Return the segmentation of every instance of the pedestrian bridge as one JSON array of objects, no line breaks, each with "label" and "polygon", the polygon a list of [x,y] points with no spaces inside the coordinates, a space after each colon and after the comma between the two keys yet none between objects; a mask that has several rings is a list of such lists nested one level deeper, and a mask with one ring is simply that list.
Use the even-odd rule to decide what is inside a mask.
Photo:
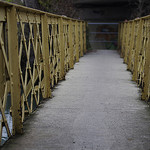
[{"label": "pedestrian bridge", "polygon": [[55,15],[11,4],[0,2],[0,64],[0,100],[1,122],[0,135],[2,145],[9,137],[13,137],[8,140],[1,149],[3,150],[8,149],[31,149],[78,150],[83,149],[92,150],[110,149],[113,150],[136,149],[150,150],[150,111],[149,106],[145,101],[149,102],[149,50],[149,16],[126,22],[120,24],[118,46],[120,54],[115,50],[93,50],[90,52],[86,52],[86,22],[65,17]]}]

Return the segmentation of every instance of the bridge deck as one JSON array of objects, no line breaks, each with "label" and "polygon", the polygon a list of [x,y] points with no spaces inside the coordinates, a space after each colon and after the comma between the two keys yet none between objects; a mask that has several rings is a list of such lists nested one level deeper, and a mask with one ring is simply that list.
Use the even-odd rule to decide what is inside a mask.
[{"label": "bridge deck", "polygon": [[54,97],[49,100],[45,100],[37,111],[25,121],[24,134],[11,139],[5,144],[2,150],[26,150],[30,149],[35,150],[127,150],[150,150],[150,110],[148,105],[144,102],[140,100],[140,92],[135,83],[131,81],[131,73],[126,70],[126,66],[123,61],[119,56],[116,51],[106,51],[102,50],[89,53],[79,60],[81,61],[75,65],[75,69],[70,71],[67,75],[65,81],[59,83],[53,92]]}]

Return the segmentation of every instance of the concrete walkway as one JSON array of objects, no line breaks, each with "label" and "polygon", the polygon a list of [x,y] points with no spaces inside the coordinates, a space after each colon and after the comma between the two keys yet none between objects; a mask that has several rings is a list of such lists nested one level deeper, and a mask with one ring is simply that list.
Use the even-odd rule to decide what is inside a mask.
[{"label": "concrete walkway", "polygon": [[2,150],[150,150],[150,108],[146,103],[140,100],[140,92],[135,83],[131,81],[131,73],[126,70],[126,66],[116,51],[106,50],[99,51],[90,53],[81,58],[79,63],[76,64],[74,70],[69,71],[66,77],[66,81],[60,82],[53,92],[54,97],[52,99],[44,101],[33,115],[24,122],[24,134],[11,139],[5,144]]}]

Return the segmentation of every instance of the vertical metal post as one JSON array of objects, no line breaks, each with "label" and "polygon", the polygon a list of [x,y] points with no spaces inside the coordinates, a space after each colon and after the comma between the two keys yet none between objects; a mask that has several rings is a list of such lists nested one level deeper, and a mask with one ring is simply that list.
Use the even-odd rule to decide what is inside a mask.
[{"label": "vertical metal post", "polygon": [[136,35],[134,28],[135,30],[135,21],[130,22],[132,25],[131,29],[130,32],[131,30],[131,35],[130,40],[129,49],[128,62],[128,67],[127,65],[128,70],[131,70],[132,56],[133,49],[135,41],[134,39],[135,37],[135,33]]},{"label": "vertical metal post", "polygon": [[120,48],[120,39],[121,35],[120,37],[121,33],[121,24],[119,22],[118,27],[118,45],[117,49],[119,50]]},{"label": "vertical metal post", "polygon": [[64,63],[65,56],[64,41],[64,33],[63,22],[63,18],[61,18],[63,17],[59,18],[59,33],[60,35],[59,36],[60,40],[59,38],[60,44],[60,80],[64,80],[65,78],[65,63],[64,65],[65,61]]},{"label": "vertical metal post", "polygon": [[34,24],[33,25],[34,38],[34,44],[36,49],[37,47],[37,56],[38,60],[37,58],[38,64],[40,63],[40,58],[39,60],[40,54],[40,48],[38,43],[37,32],[38,31],[36,23]]},{"label": "vertical metal post", "polygon": [[[5,77],[4,68],[4,62],[2,50],[0,47],[0,89],[1,87],[0,92],[0,98],[3,96],[4,92],[4,75]],[[2,37],[3,39],[4,42],[4,37]]]},{"label": "vertical metal post", "polygon": [[85,54],[87,50],[86,47],[86,30],[87,24],[88,23],[84,22],[84,52]]},{"label": "vertical metal post", "polygon": [[129,30],[130,24],[131,23],[127,22],[126,35],[123,36],[126,36],[125,51],[124,61],[127,65],[128,61],[127,63],[128,59],[128,51],[129,37]]},{"label": "vertical metal post", "polygon": [[122,50],[123,42],[122,44],[123,36],[123,23],[120,23],[121,29],[121,33],[120,38],[121,36],[120,41],[120,57],[124,57],[122,55]]},{"label": "vertical metal post", "polygon": [[0,93],[0,99],[3,95],[4,91],[4,75],[3,77],[4,73],[3,68],[3,64],[4,60],[3,59],[2,51],[0,48],[0,88],[1,86]]},{"label": "vertical metal post", "polygon": [[42,47],[43,53],[44,57],[43,55],[44,67],[44,98],[47,98],[51,96],[50,83],[50,72],[49,57],[49,53],[48,38],[48,26],[47,17],[45,13],[43,16],[42,14]]},{"label": "vertical metal post", "polygon": [[69,63],[70,69],[73,69],[74,67],[74,58],[73,54],[74,56],[73,51],[73,27],[72,20],[70,20],[69,23],[69,47],[70,55],[70,59]]},{"label": "vertical metal post", "polygon": [[121,46],[121,58],[125,57],[124,56],[124,41],[125,27],[125,23],[121,23],[122,29],[122,33]]},{"label": "vertical metal post", "polygon": [[7,14],[8,32],[8,48],[9,54],[10,72],[11,90],[11,102],[12,116],[13,128],[13,132],[12,134],[14,135],[18,133],[22,133],[23,129],[23,126],[21,118],[21,98],[20,81],[19,65],[18,48],[18,44],[17,27],[16,10],[17,9],[13,6],[7,9]]},{"label": "vertical metal post", "polygon": [[140,19],[139,24],[138,30],[137,33],[138,31],[137,36],[137,40],[135,52],[135,57],[134,64],[133,75],[132,80],[135,81],[137,80],[138,70],[138,66],[139,52],[142,45],[142,24],[143,26],[142,22],[143,23],[142,19]]},{"label": "vertical metal post", "polygon": [[82,20],[80,23],[80,42],[81,54],[81,58],[83,55],[83,29]]},{"label": "vertical metal post", "polygon": [[148,30],[149,37],[148,40],[148,45],[146,49],[145,58],[144,73],[144,77],[143,82],[144,80],[144,86],[142,94],[142,99],[144,100],[148,100],[149,97],[148,96],[149,89],[150,83],[150,48],[149,50],[150,46],[150,32],[149,34],[150,30]]},{"label": "vertical metal post", "polygon": [[75,26],[75,36],[76,40],[75,38],[76,44],[76,62],[79,62],[79,39],[78,26],[78,21],[76,21]]},{"label": "vertical metal post", "polygon": [[126,33],[126,23],[124,23],[122,24],[123,28],[123,32],[122,43],[121,53],[121,57],[124,57],[125,55],[125,47]]}]

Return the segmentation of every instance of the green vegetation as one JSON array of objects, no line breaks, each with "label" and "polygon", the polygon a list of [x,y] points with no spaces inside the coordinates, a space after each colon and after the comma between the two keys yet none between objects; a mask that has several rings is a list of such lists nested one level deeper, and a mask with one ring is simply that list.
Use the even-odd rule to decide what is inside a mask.
[{"label": "green vegetation", "polygon": [[49,12],[53,12],[55,10],[54,7],[54,3],[56,6],[59,0],[54,0],[56,1],[52,0],[38,0],[38,2],[42,8],[44,10]]},{"label": "green vegetation", "polygon": [[74,0],[38,0],[38,2],[40,6],[40,8],[39,9],[50,12],[51,13],[60,14],[58,15],[63,15],[73,18],[78,18],[79,16],[79,10],[74,6],[73,1]]},{"label": "green vegetation", "polygon": [[4,1],[14,3],[21,5],[25,5],[24,4],[21,0],[2,0]]},{"label": "green vegetation", "polygon": [[4,0],[8,2],[13,2],[13,0]]}]

